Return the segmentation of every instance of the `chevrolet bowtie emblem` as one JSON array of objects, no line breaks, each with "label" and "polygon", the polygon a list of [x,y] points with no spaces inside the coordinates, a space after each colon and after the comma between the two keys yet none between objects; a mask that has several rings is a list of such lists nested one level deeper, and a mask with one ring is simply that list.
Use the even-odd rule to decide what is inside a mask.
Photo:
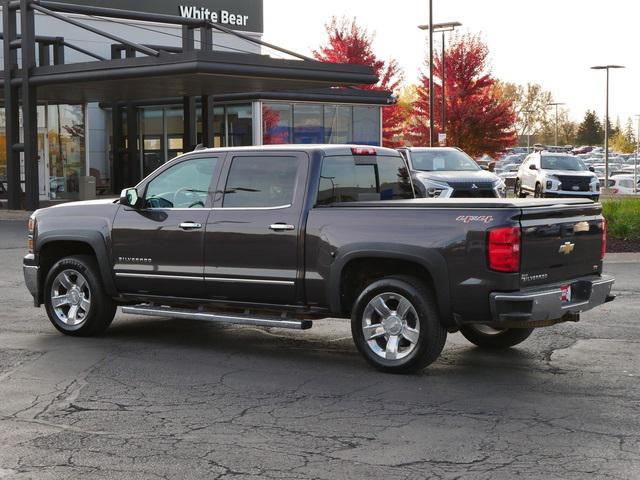
[{"label": "chevrolet bowtie emblem", "polygon": [[575,244],[570,242],[565,242],[564,244],[559,247],[559,253],[568,254],[569,254],[574,251]]}]

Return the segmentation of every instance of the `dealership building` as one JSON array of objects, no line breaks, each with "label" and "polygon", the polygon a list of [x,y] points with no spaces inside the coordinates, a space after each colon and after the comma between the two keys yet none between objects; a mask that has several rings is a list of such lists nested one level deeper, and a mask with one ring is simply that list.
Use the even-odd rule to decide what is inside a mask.
[{"label": "dealership building", "polygon": [[393,102],[391,93],[352,88],[377,81],[370,67],[319,62],[263,41],[263,5],[261,0],[197,0],[191,4],[180,0],[87,0],[49,1],[2,1],[3,33],[3,107],[0,111],[0,201],[9,202],[9,208],[36,208],[42,201],[75,200],[96,195],[111,195],[135,183],[162,164],[199,145],[216,147],[290,143],[336,143],[381,144],[381,108]]}]

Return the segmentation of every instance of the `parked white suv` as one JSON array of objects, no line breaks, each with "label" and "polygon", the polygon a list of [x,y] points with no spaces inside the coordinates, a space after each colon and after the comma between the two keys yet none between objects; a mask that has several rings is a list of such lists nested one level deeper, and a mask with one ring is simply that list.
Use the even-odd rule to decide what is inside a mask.
[{"label": "parked white suv", "polygon": [[533,153],[528,156],[519,168],[514,188],[517,196],[521,198],[530,195],[537,197],[585,197],[595,200],[599,199],[600,185],[597,175],[589,168],[578,157],[564,153],[552,153],[543,151]]}]

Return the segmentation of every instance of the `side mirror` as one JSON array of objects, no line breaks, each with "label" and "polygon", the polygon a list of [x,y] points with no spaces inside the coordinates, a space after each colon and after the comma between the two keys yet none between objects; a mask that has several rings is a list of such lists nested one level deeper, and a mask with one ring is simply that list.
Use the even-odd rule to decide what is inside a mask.
[{"label": "side mirror", "polygon": [[537,166],[535,164],[531,164],[529,168],[531,170],[537,170]]},{"label": "side mirror", "polygon": [[129,206],[135,208],[137,207],[140,199],[136,188],[128,188],[122,190],[120,197],[120,204],[122,205]]},{"label": "side mirror", "polygon": [[588,171],[595,172],[595,168],[591,166],[588,168],[590,170]]}]

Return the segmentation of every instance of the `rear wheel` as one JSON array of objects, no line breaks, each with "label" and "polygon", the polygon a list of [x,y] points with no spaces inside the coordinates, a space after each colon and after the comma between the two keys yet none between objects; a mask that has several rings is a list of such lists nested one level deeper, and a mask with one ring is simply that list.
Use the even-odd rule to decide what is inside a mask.
[{"label": "rear wheel", "polygon": [[446,341],[447,330],[442,327],[435,300],[432,291],[418,278],[406,276],[393,276],[374,281],[363,290],[356,301],[352,311],[351,326],[353,339],[359,351],[371,365],[382,371],[393,373],[408,373],[420,370],[435,361],[441,353]]},{"label": "rear wheel", "polygon": [[537,198],[543,198],[544,196],[543,191],[542,193],[542,188],[540,183],[536,183],[534,194],[534,197]]},{"label": "rear wheel", "polygon": [[480,347],[494,349],[505,349],[516,345],[527,339],[534,330],[531,328],[507,328],[501,329],[479,324],[477,325],[467,325],[460,328],[461,334],[472,343]]},{"label": "rear wheel", "polygon": [[58,330],[65,334],[75,336],[89,336],[101,333],[110,325],[115,315],[117,307],[111,298],[105,294],[97,265],[94,259],[87,255],[77,255],[63,258],[56,263],[47,274],[44,285],[44,298],[46,311],[51,322]]}]

